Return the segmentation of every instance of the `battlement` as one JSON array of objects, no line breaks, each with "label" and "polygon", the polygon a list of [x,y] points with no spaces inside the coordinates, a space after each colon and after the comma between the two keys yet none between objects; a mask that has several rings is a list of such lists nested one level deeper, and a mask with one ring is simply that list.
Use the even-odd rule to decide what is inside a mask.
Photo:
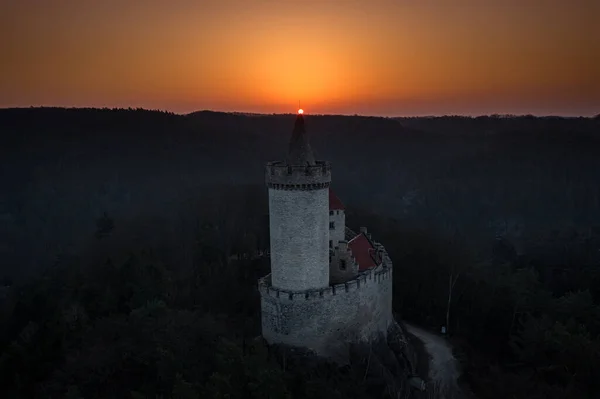
[{"label": "battlement", "polygon": [[[366,270],[358,273],[356,277],[344,283],[330,285],[329,287],[312,290],[302,290],[296,291],[279,289],[272,286],[270,273],[258,280],[258,287],[260,292],[279,299],[295,300],[302,299],[311,299],[322,298],[328,295],[335,295],[355,290],[372,281],[379,283],[387,280],[392,277],[393,264],[384,246],[378,242],[372,241],[380,262],[377,267]],[[347,241],[340,241],[340,249],[347,250],[351,255],[351,250],[347,245]],[[351,261],[356,263],[356,259],[351,256]]]},{"label": "battlement", "polygon": [[311,190],[329,187],[331,180],[331,165],[325,161],[316,161],[316,165],[290,165],[281,161],[267,163],[265,170],[265,177],[268,187],[283,190]]},{"label": "battlement", "polygon": [[291,291],[274,288],[271,284],[270,274],[260,279],[258,283],[259,292],[264,295],[273,297],[285,302],[292,301],[318,300],[328,296],[343,295],[349,292],[353,292],[371,284],[379,284],[392,278],[392,269],[385,268],[379,271],[372,269],[359,273],[355,279],[343,283],[332,285],[326,288],[313,290],[295,291]]},{"label": "battlement", "polygon": [[328,296],[339,295],[358,290],[367,285],[381,283],[392,278],[392,262],[385,249],[380,243],[374,243],[382,262],[380,267],[369,269],[359,273],[355,278],[344,283],[332,285],[325,288],[310,290],[294,291],[278,289],[272,286],[271,281],[271,274],[266,275],[258,280],[258,287],[261,294],[277,298],[284,301],[313,300],[317,300]]}]

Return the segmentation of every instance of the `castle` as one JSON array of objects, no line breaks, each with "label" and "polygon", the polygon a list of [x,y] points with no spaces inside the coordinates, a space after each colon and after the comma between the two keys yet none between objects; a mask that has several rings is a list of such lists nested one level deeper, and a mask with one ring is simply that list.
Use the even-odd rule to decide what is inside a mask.
[{"label": "castle", "polygon": [[349,343],[368,342],[385,335],[393,323],[392,308],[392,263],[384,247],[373,239],[364,227],[358,234],[346,227],[344,205],[331,189],[331,167],[328,162],[315,159],[307,137],[303,115],[299,110],[289,145],[288,155],[286,161],[270,162],[266,165],[266,182],[268,187],[270,232],[271,273],[257,281],[261,298],[262,335],[269,344],[280,344],[309,349],[324,357],[342,356]]}]

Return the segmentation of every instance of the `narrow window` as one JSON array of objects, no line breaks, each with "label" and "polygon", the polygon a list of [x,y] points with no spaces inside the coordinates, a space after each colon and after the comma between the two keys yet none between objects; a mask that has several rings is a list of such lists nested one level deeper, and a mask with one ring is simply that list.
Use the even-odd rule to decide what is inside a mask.
[{"label": "narrow window", "polygon": [[339,215],[339,210],[338,211],[337,209],[336,214]]},{"label": "narrow window", "polygon": [[329,224],[329,228],[331,229],[335,229],[335,224],[332,220]]},{"label": "narrow window", "polygon": [[331,240],[329,240],[329,248],[333,248],[333,241]]},{"label": "narrow window", "polygon": [[340,270],[345,271],[346,269],[346,261],[342,259],[341,261],[340,259]]},{"label": "narrow window", "polygon": [[334,211],[332,210],[330,210],[329,214],[332,215],[334,214]]}]

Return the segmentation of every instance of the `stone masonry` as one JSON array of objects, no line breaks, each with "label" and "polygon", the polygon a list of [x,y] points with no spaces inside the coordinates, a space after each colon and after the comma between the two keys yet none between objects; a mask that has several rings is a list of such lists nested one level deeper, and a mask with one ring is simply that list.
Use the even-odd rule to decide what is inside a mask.
[{"label": "stone masonry", "polygon": [[[337,358],[345,352],[348,343],[373,340],[385,334],[393,323],[392,310],[392,262],[381,244],[374,242],[378,262],[377,266],[358,272],[356,265],[349,265],[349,274],[342,279],[330,275],[330,238],[336,240],[334,246],[342,246],[345,251],[349,251],[344,240],[345,220],[334,220],[339,223],[340,234],[330,233],[329,186],[331,179],[331,168],[327,162],[315,160],[306,135],[303,116],[298,114],[286,162],[268,162],[265,173],[269,194],[271,261],[271,273],[259,280],[258,284],[261,300],[262,336],[271,344],[282,344],[310,349],[323,356]],[[348,259],[352,259],[352,254],[348,252]]]}]

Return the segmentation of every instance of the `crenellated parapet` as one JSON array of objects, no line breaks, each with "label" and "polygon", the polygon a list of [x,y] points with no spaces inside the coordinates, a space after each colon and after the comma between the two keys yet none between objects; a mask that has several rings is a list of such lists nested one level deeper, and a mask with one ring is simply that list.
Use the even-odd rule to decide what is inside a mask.
[{"label": "crenellated parapet", "polygon": [[325,188],[329,187],[331,180],[331,166],[329,162],[323,161],[316,161],[314,165],[289,165],[285,162],[278,161],[267,163],[265,170],[265,178],[268,187],[283,190],[309,190]]},{"label": "crenellated parapet", "polygon": [[379,271],[375,271],[375,269],[371,269],[360,273],[354,279],[344,283],[332,285],[326,288],[314,290],[295,291],[283,290],[275,288],[271,285],[270,278],[270,274],[258,280],[258,287],[261,294],[275,298],[282,301],[319,300],[329,296],[342,295],[359,290],[373,284],[380,284],[392,278],[392,269],[383,269]]},{"label": "crenellated parapet", "polygon": [[315,300],[322,299],[328,296],[343,295],[346,293],[358,290],[372,284],[379,284],[387,281],[391,279],[393,270],[391,260],[382,244],[376,243],[375,244],[382,261],[380,267],[369,269],[358,273],[356,277],[343,283],[331,285],[325,288],[310,290],[295,291],[279,289],[272,286],[271,281],[271,274],[266,275],[258,280],[258,287],[261,294],[285,301],[304,300]]}]

